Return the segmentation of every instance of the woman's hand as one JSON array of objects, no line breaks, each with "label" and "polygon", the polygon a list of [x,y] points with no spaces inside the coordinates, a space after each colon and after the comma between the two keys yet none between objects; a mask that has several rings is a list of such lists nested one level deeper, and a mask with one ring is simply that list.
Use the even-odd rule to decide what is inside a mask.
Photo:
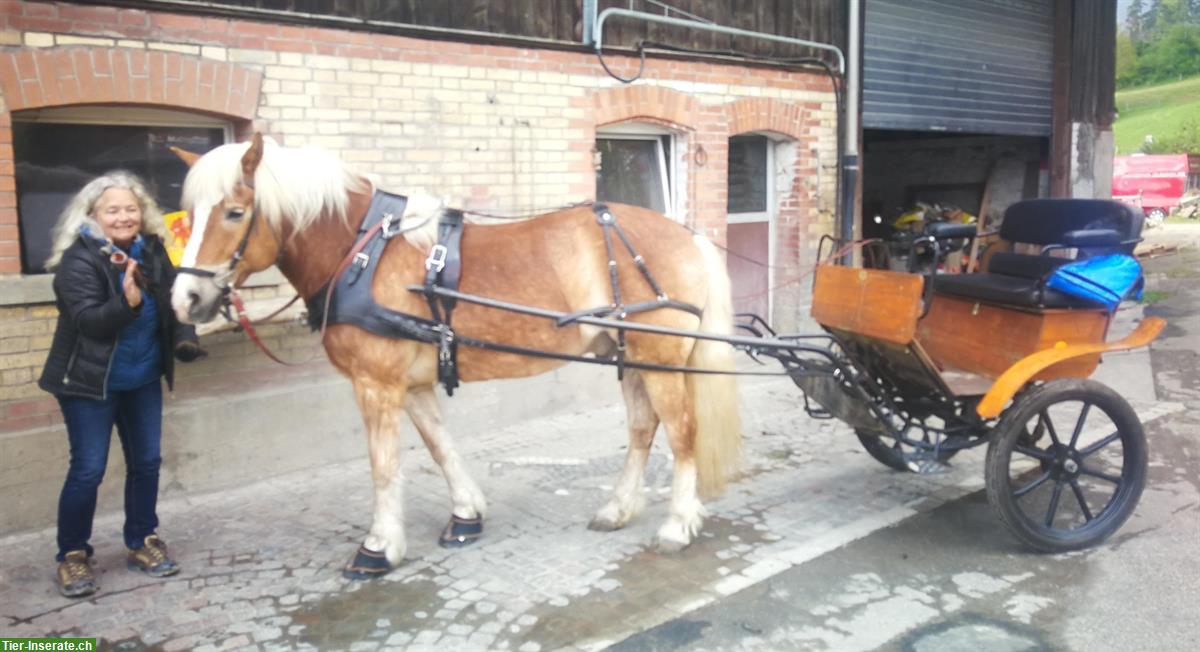
[{"label": "woman's hand", "polygon": [[128,304],[132,308],[137,308],[141,303],[143,298],[141,290],[137,283],[137,271],[138,263],[133,257],[129,257],[126,264],[125,273],[123,281],[123,291]]}]

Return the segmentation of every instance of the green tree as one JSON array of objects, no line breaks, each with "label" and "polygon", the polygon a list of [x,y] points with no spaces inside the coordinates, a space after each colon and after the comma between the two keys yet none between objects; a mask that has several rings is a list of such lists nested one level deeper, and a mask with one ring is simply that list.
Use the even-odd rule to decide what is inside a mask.
[{"label": "green tree", "polygon": [[1138,69],[1137,55],[1133,40],[1129,32],[1122,30],[1116,37],[1116,58],[1115,81],[1118,88],[1125,88],[1136,84],[1139,78]]},{"label": "green tree", "polygon": [[1136,62],[1137,74],[1130,83],[1138,85],[1150,84],[1181,79],[1190,76],[1200,74],[1200,26],[1178,23],[1168,28],[1163,34],[1148,44],[1142,51],[1137,53]]},{"label": "green tree", "polygon": [[1189,3],[1184,0],[1154,0],[1153,9],[1155,16],[1153,31],[1156,35],[1164,35],[1177,25],[1184,25],[1189,23]]},{"label": "green tree", "polygon": [[1145,36],[1145,19],[1146,11],[1143,0],[1132,0],[1127,10],[1126,27],[1131,38],[1135,42],[1143,40]]}]

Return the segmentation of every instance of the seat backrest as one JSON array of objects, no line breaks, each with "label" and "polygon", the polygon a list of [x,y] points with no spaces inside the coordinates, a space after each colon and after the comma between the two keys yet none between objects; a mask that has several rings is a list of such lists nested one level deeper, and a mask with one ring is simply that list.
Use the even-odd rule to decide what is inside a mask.
[{"label": "seat backrest", "polygon": [[[1112,229],[1121,234],[1123,241],[1136,241],[1140,236],[1144,216],[1127,205],[1115,201],[1091,199],[1033,199],[1016,202],[1006,210],[999,234],[1001,238],[1013,242],[1047,245],[1061,243],[1063,234],[1072,231],[1095,229]],[[1132,253],[1135,244],[1127,244],[1118,249],[1123,253]]]}]

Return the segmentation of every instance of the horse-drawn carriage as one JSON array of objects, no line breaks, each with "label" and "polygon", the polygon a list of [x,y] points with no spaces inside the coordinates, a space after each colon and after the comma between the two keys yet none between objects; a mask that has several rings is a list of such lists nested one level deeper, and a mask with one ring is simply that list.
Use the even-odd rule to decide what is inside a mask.
[{"label": "horse-drawn carriage", "polygon": [[[1077,250],[1081,255],[1131,251],[1139,238],[1142,217],[1119,203],[1094,200],[1030,200],[1013,205],[1006,213],[1000,234],[1006,241],[1038,247],[1037,253],[998,253],[991,257],[987,273],[925,276],[823,263],[815,272],[812,317],[830,333],[825,346],[814,346],[801,353],[765,347],[752,351],[779,359],[793,374],[797,385],[817,404],[816,415],[837,417],[852,426],[864,448],[881,463],[899,470],[936,471],[959,450],[987,443],[986,480],[988,499],[1017,539],[1039,550],[1060,551],[1092,546],[1116,531],[1132,512],[1144,486],[1147,452],[1143,429],[1131,406],[1115,391],[1089,378],[1105,353],[1147,345],[1162,329],[1164,321],[1149,317],[1123,339],[1105,343],[1114,312],[1098,303],[1053,289],[1046,284],[1052,272],[1075,258],[1048,255],[1055,250]],[[975,226],[949,226],[932,238],[969,238]],[[763,328],[753,317],[743,326],[750,331]]]},{"label": "horse-drawn carriage", "polygon": [[[1012,253],[992,257],[987,274],[930,276],[848,267],[827,260],[815,272],[813,315],[827,335],[776,335],[758,318],[748,317],[735,335],[728,276],[713,244],[661,215],[634,206],[585,204],[514,223],[463,226],[460,213],[378,191],[327,154],[265,145],[257,135],[250,145],[230,145],[188,160],[192,165],[183,194],[195,224],[173,295],[173,309],[186,321],[210,320],[250,273],[276,264],[306,301],[332,363],[351,379],[367,429],[375,494],[374,523],[346,572],[351,577],[374,577],[401,562],[405,549],[395,412],[404,407],[446,477],[453,506],[441,545],[467,545],[481,534],[485,501],[442,426],[434,384],[533,375],[574,360],[617,366],[629,417],[630,447],[612,497],[588,524],[598,530],[620,529],[643,509],[643,474],[654,433],[662,423],[675,461],[668,518],[658,531],[658,548],[671,551],[691,543],[705,515],[698,496],[718,492],[740,452],[732,348],[776,358],[801,389],[809,412],[847,421],[872,457],[895,469],[935,471],[961,449],[987,442],[987,495],[1018,539],[1040,550],[1067,550],[1095,544],[1114,532],[1134,510],[1144,482],[1147,454],[1142,427],[1130,406],[1116,392],[1088,379],[1103,353],[1147,344],[1164,325],[1151,317],[1121,341],[1105,344],[1112,311],[1049,289],[1043,279],[1066,258]],[[1141,219],[1117,203],[1043,200],[1018,204],[1008,212],[1000,236],[1044,249],[1131,250],[1140,233]],[[932,237],[961,238],[967,233],[951,229]]]}]

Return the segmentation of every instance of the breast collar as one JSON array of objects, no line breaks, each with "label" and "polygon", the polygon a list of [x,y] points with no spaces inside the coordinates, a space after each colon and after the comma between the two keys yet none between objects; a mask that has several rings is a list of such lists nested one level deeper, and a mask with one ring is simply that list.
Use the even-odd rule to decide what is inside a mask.
[{"label": "breast collar", "polygon": [[357,252],[341,274],[329,282],[333,284],[332,293],[328,283],[306,300],[309,327],[318,331],[324,326],[339,324],[351,324],[375,334],[387,337],[411,339],[431,343],[439,342],[438,322],[395,311],[380,305],[374,299],[371,291],[378,263],[391,239],[401,233],[401,220],[407,204],[407,197],[376,190],[356,239]]},{"label": "breast collar", "polygon": [[358,232],[355,245],[331,281],[306,300],[309,326],[316,331],[335,324],[350,324],[384,337],[413,340],[438,345],[438,379],[451,396],[458,384],[457,363],[457,342],[450,324],[454,300],[433,295],[434,288],[457,290],[461,269],[459,245],[463,222],[462,211],[445,210],[439,218],[438,240],[426,261],[425,294],[434,319],[426,319],[387,308],[374,301],[372,290],[378,264],[391,240],[404,232],[401,223],[407,203],[407,197],[376,190]]}]

